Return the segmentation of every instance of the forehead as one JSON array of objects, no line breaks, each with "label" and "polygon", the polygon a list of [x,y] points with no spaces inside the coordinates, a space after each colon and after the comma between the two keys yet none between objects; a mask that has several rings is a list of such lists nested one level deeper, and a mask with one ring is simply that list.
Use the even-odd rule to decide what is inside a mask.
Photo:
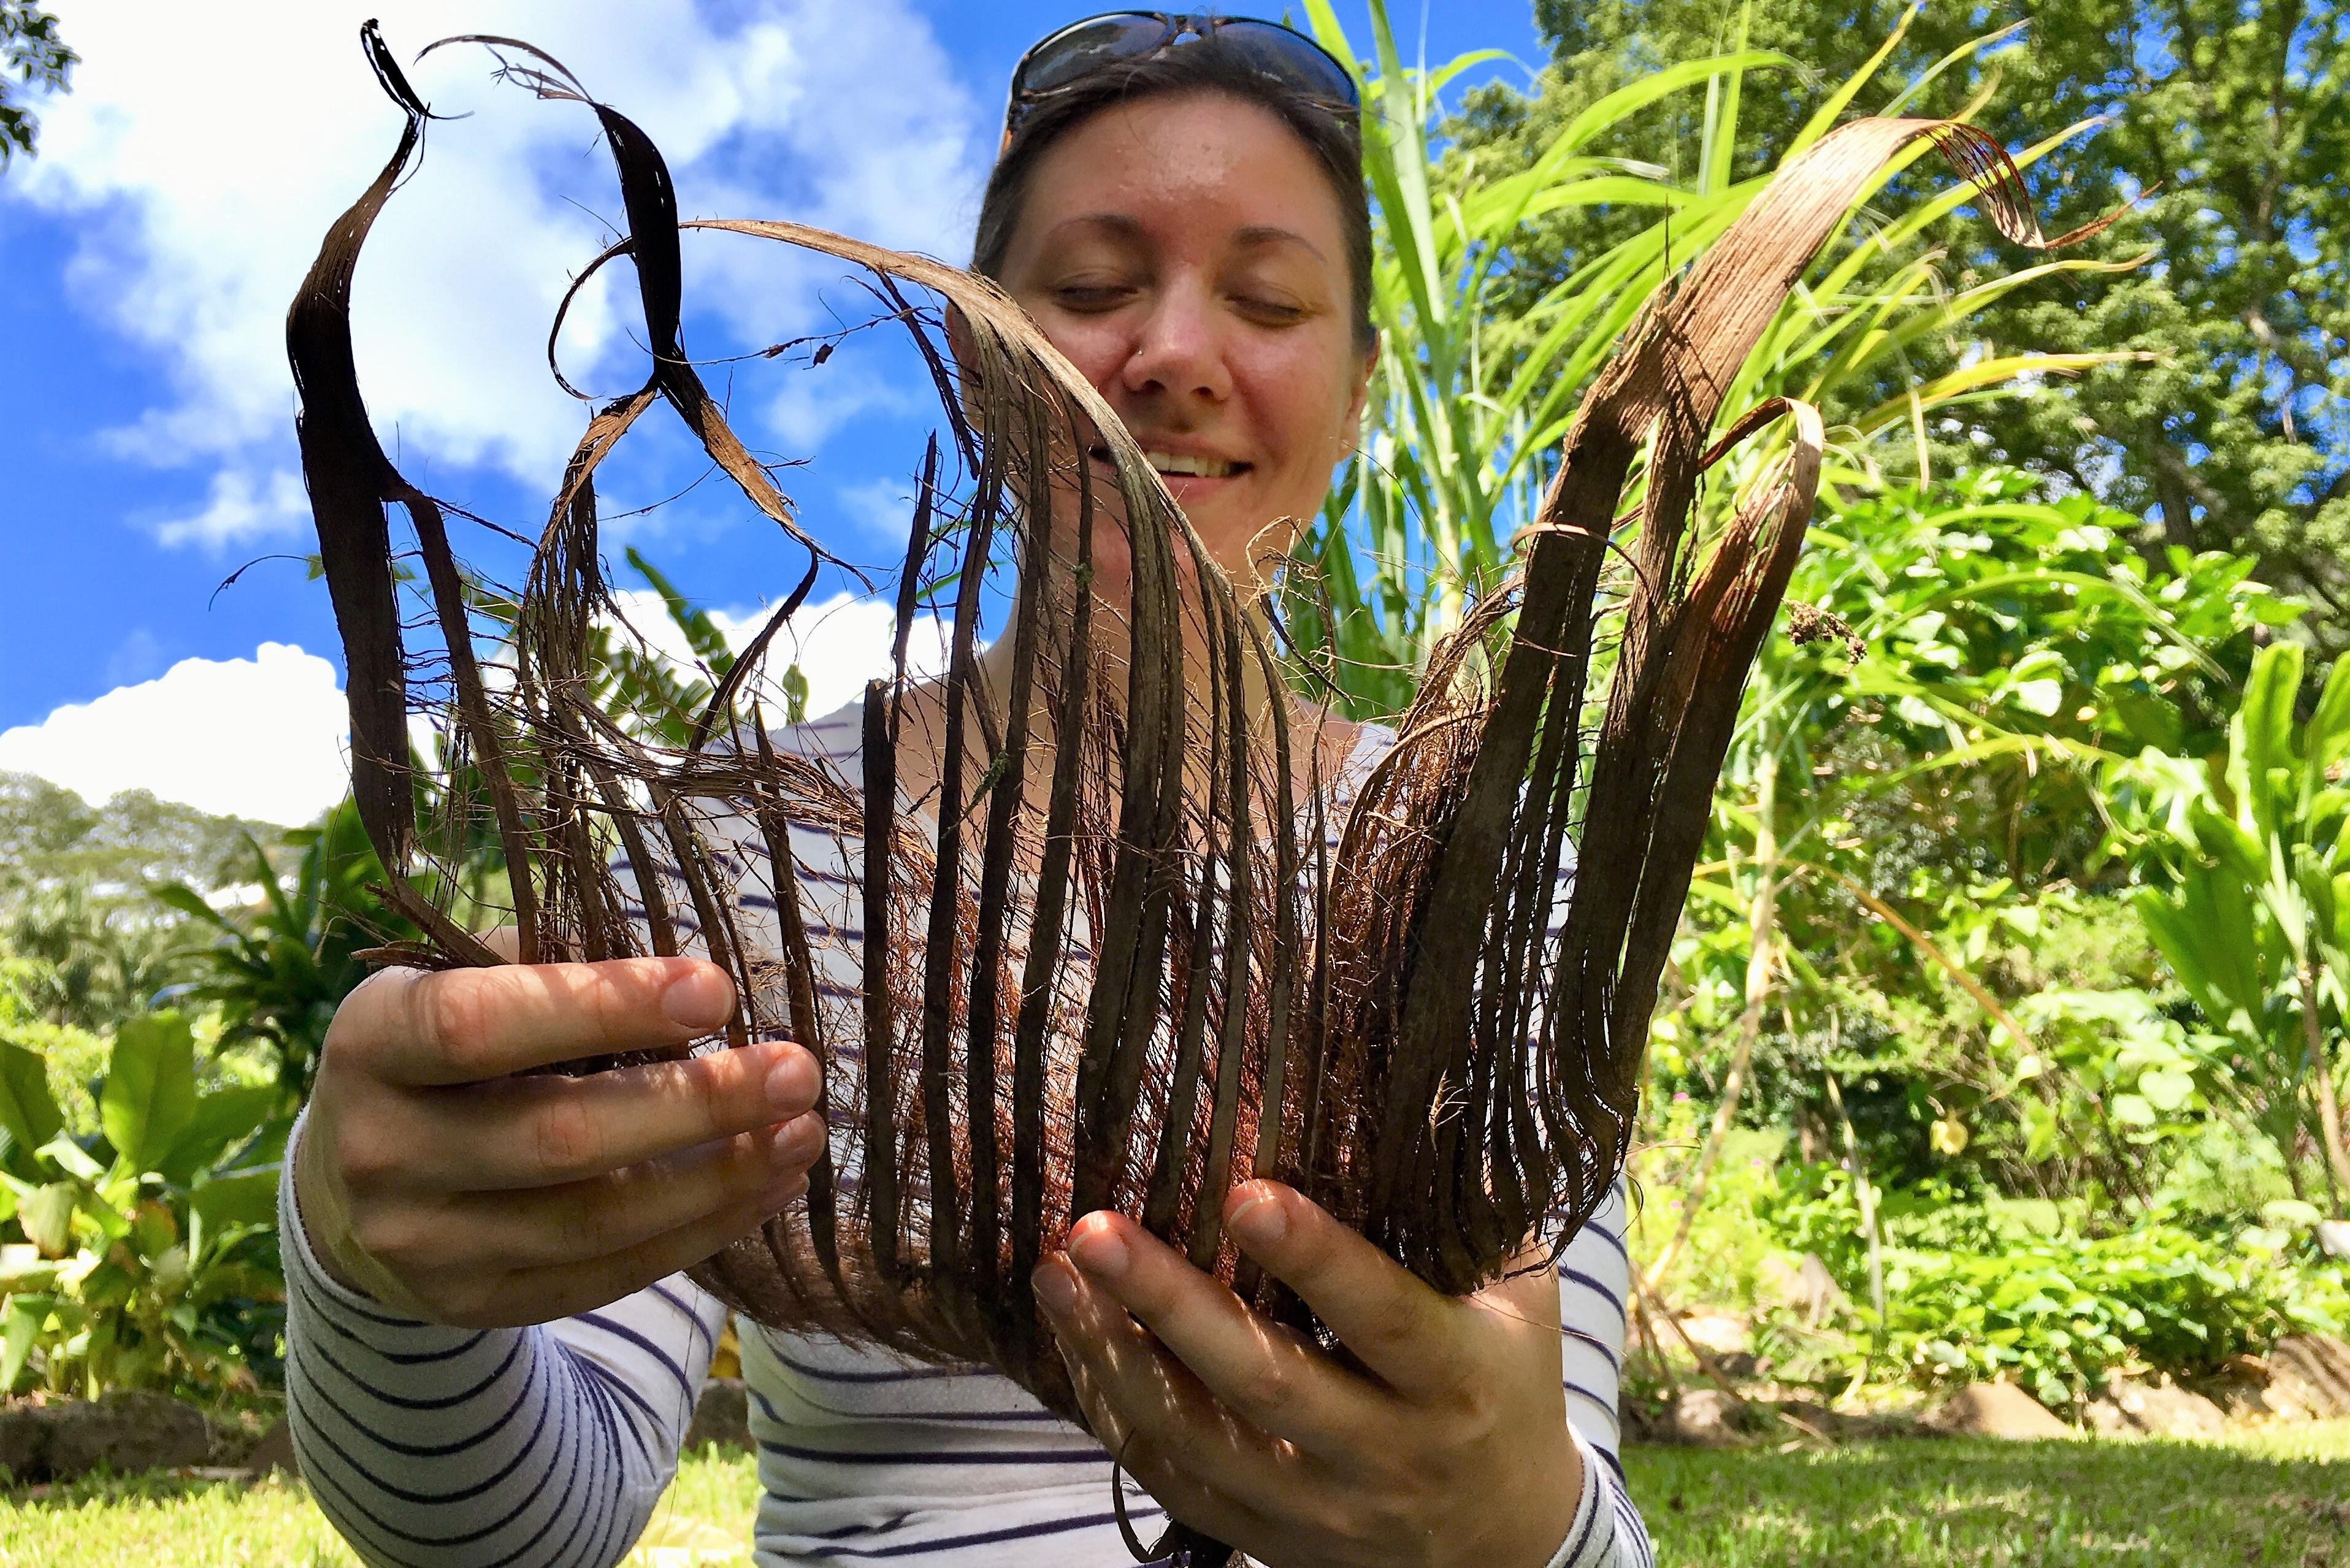
[{"label": "forehead", "polygon": [[1289,235],[1332,266],[1341,266],[1346,254],[1343,215],[1323,169],[1304,141],[1270,109],[1222,92],[1165,94],[1103,109],[1064,133],[1041,156],[1026,191],[1014,245],[1075,225],[1172,249],[1191,250],[1279,245]]}]

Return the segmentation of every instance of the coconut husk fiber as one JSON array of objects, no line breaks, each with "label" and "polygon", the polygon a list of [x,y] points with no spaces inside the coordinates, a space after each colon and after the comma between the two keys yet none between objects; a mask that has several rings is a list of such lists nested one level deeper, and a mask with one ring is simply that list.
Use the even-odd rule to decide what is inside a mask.
[{"label": "coconut husk fiber", "polygon": [[[1081,1214],[1107,1206],[1130,1213],[1266,1313],[1311,1328],[1303,1304],[1245,1265],[1220,1231],[1222,1195],[1251,1175],[1288,1181],[1444,1293],[1469,1293],[1573,1233],[1607,1196],[1627,1157],[1647,1028],[1747,675],[1781,601],[1812,511],[1825,434],[1815,409],[1778,400],[1721,421],[1724,389],[1815,253],[1887,159],[1925,137],[1982,190],[1982,210],[2013,240],[2049,245],[1999,147],[1962,123],[1877,119],[1846,124],[1793,161],[1690,272],[1652,301],[1586,395],[1512,576],[1436,654],[1391,747],[1341,799],[1313,717],[1293,702],[1263,618],[1215,563],[1108,406],[996,286],[957,268],[779,219],[681,223],[666,164],[646,132],[528,44],[480,37],[509,79],[598,123],[621,192],[627,234],[586,269],[632,263],[650,364],[641,387],[591,411],[515,586],[502,587],[454,555],[447,509],[404,479],[377,441],[359,394],[348,311],[362,244],[418,151],[430,114],[369,24],[368,57],[407,122],[382,171],[329,232],[288,316],[304,466],[348,668],[356,804],[387,873],[384,898],[425,933],[385,960],[446,966],[501,962],[476,932],[509,922],[525,962],[697,952],[733,975],[743,1006],[713,1050],[785,1035],[820,1056],[830,1142],[806,1198],[694,1272],[701,1283],[758,1322],[1002,1370],[1062,1416],[1084,1419],[1031,1294],[1030,1272]],[[712,396],[681,341],[682,228],[809,252],[862,280],[873,313],[814,357],[875,329],[906,334],[933,379],[939,426],[921,459],[897,584],[894,669],[865,691],[861,779],[770,739],[771,651],[830,559]],[[661,738],[599,703],[596,660],[618,613],[598,553],[598,467],[649,418],[675,418],[800,560],[792,591],[712,688],[688,736]],[[1781,421],[1787,439],[1709,538],[1690,524],[1699,475],[1734,444]],[[908,631],[929,603],[951,610],[944,674],[920,688],[908,670]],[[1113,543],[1131,557],[1131,592],[1116,604],[1089,592],[1095,551]],[[815,883],[861,887],[861,929],[815,919]],[[411,753],[411,720],[425,713],[448,739],[436,763]],[[1009,682],[985,680],[981,646],[1010,638]],[[917,799],[896,786],[910,746],[934,782]],[[1563,929],[1551,920],[1562,869],[1573,865]]]}]

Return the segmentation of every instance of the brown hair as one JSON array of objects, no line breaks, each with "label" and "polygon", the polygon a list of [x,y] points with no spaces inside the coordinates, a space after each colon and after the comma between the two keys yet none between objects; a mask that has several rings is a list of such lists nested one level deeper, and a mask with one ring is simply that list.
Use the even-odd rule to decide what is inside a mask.
[{"label": "brown hair", "polygon": [[1035,168],[1048,148],[1104,109],[1159,96],[1192,92],[1219,92],[1261,107],[1275,116],[1305,146],[1337,201],[1345,234],[1356,345],[1367,353],[1377,338],[1369,314],[1373,247],[1357,123],[1267,78],[1253,63],[1211,36],[1133,62],[1118,64],[1059,90],[1028,110],[991,173],[977,218],[972,270],[997,281]]}]

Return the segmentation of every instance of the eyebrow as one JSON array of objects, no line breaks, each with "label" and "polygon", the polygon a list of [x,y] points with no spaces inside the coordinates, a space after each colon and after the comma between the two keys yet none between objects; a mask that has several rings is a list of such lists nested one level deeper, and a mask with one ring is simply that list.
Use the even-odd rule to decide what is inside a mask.
[{"label": "eyebrow", "polygon": [[[1318,261],[1327,261],[1321,249],[1298,232],[1276,225],[1257,224],[1242,227],[1234,234],[1235,244],[1243,248],[1257,248],[1290,243],[1302,247]],[[1141,240],[1144,236],[1144,225],[1129,214],[1106,211],[1076,215],[1054,225],[1047,237],[1069,228],[1081,226],[1106,230],[1125,240]]]}]

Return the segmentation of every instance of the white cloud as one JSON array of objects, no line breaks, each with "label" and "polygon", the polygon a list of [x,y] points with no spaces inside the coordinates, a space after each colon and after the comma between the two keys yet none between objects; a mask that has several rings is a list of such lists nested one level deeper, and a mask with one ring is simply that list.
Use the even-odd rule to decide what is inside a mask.
[{"label": "white cloud", "polygon": [[[766,661],[775,675],[795,661],[808,683],[806,712],[810,719],[827,714],[858,696],[868,680],[889,673],[894,608],[887,600],[843,593],[824,601],[804,605],[777,637]],[[614,594],[620,613],[650,648],[690,672],[702,669],[683,637],[668,616],[659,595],[648,589]],[[934,674],[946,667],[949,622],[926,616],[918,622],[909,640],[908,670],[918,676]],[[747,608],[733,611],[712,609],[710,617],[734,649],[745,648],[764,625],[773,609]],[[771,681],[762,693],[772,724],[779,722],[785,701]]]},{"label": "white cloud", "polygon": [[[43,155],[0,186],[0,197],[70,217],[82,235],[70,276],[79,305],[155,358],[160,400],[115,437],[120,452],[159,463],[219,466],[207,509],[157,529],[166,542],[218,547],[265,533],[283,515],[294,403],[282,343],[285,310],[328,223],[384,162],[400,119],[370,78],[355,40],[375,0],[268,0],[238,8],[232,47],[213,10],[167,0],[55,0],[64,31],[84,57],[71,94],[43,105]],[[426,40],[462,30],[505,32],[543,44],[662,145],[688,213],[792,217],[897,244],[961,255],[983,152],[978,108],[909,0],[788,0],[752,8],[673,0],[415,0],[391,16],[390,42],[405,63]],[[487,54],[464,46],[411,66],[412,79],[438,110],[473,118],[430,127],[421,161],[378,224],[356,281],[353,332],[363,384],[385,446],[426,484],[433,461],[498,467],[536,487],[552,485],[583,416],[546,374],[543,340],[560,291],[610,235],[591,211],[617,215],[619,202],[587,111],[490,83]],[[778,248],[725,236],[698,236],[688,247],[690,305],[771,341],[818,325],[816,292],[845,269],[754,254]],[[591,391],[634,381],[633,275],[615,265],[583,295],[566,333],[566,368]]]},{"label": "white cloud", "polygon": [[194,543],[215,549],[295,529],[308,521],[307,497],[299,475],[279,469],[260,479],[243,468],[228,468],[214,473],[205,507],[194,514],[162,521],[152,530],[160,543],[169,545]]},{"label": "white cloud", "polygon": [[[348,711],[333,664],[296,646],[267,642],[249,659],[183,659],[156,680],[117,688],[88,703],[58,707],[43,722],[0,732],[0,770],[33,773],[99,803],[126,789],[140,789],[207,811],[285,825],[307,823],[341,798],[348,787]],[[815,718],[842,706],[889,667],[890,605],[846,593],[803,608],[779,638],[770,659],[776,672],[795,659],[809,682],[808,714]],[[623,615],[652,649],[691,670],[697,661],[654,592],[644,590],[616,595]],[[909,668],[919,675],[937,672],[946,664],[946,622],[924,618],[910,641]],[[732,647],[744,648],[765,623],[766,610],[712,611]],[[773,689],[764,693],[775,722],[785,711],[783,696]],[[419,715],[411,727],[420,744],[430,742],[430,722]]]},{"label": "white cloud", "polygon": [[159,679],[114,690],[88,703],[57,708],[43,723],[0,732],[0,769],[34,773],[99,803],[126,789],[139,788],[207,811],[286,825],[307,823],[338,800],[347,789],[347,711],[332,664],[295,646],[264,642],[252,659],[181,660]]}]

